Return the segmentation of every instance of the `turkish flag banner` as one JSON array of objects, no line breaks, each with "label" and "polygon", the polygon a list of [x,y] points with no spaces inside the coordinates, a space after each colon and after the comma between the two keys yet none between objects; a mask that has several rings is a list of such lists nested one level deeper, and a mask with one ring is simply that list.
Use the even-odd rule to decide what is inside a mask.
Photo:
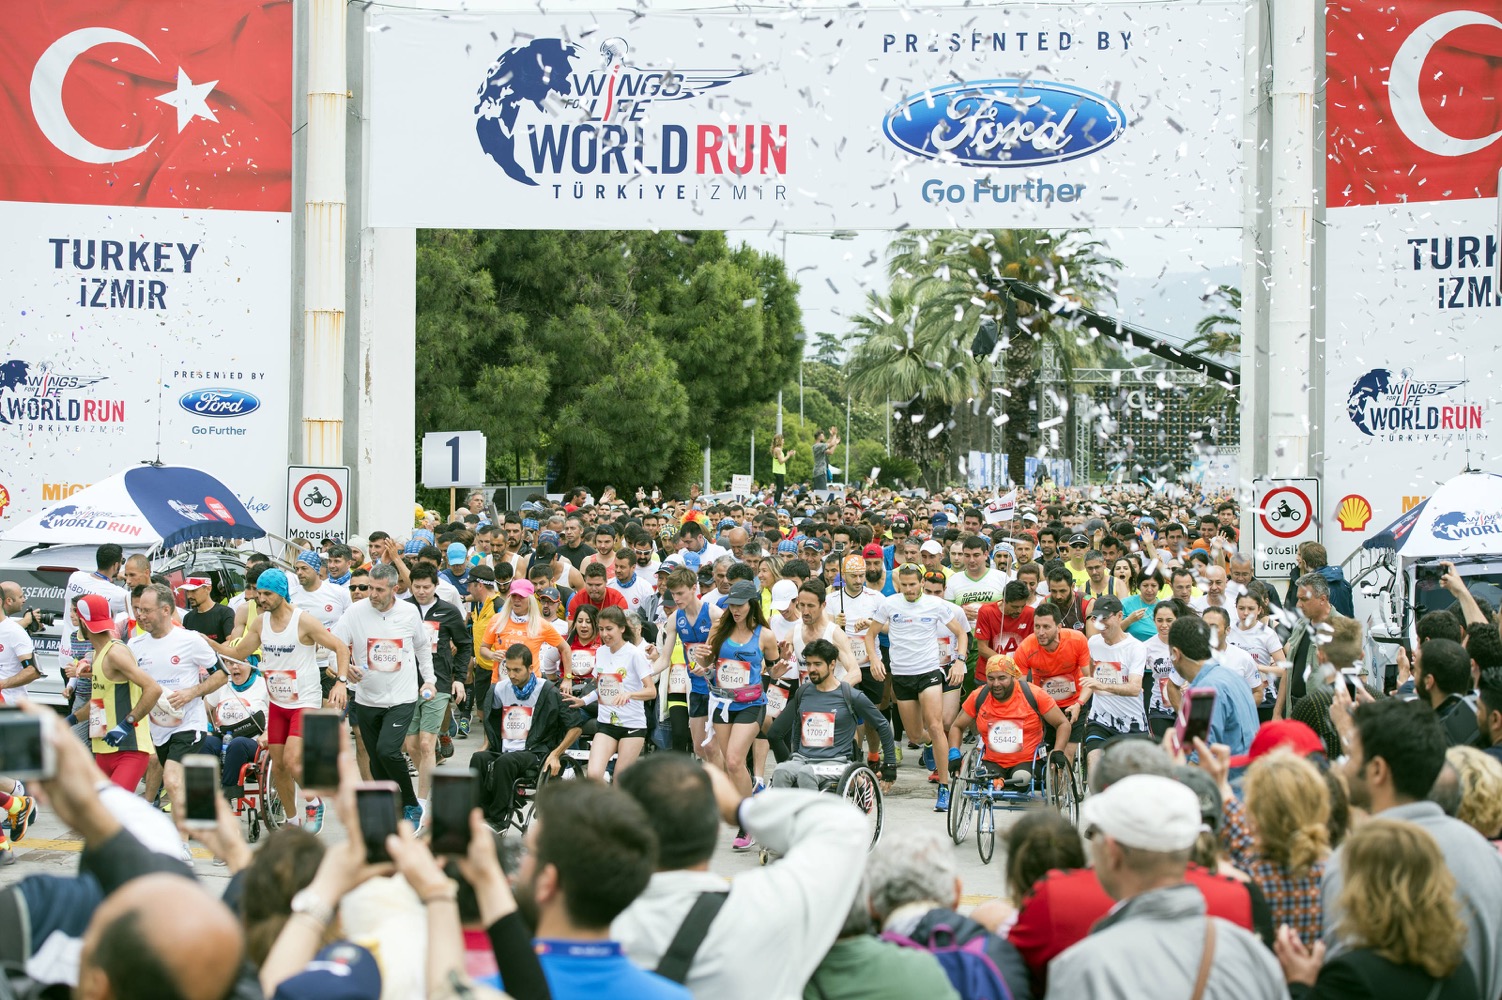
[{"label": "turkish flag banner", "polygon": [[0,33],[0,129],[0,201],[280,212],[291,210],[293,3],[288,0],[15,0],[7,5],[5,31]]},{"label": "turkish flag banner", "polygon": [[1496,197],[1502,147],[1502,20],[1451,0],[1359,0],[1327,6],[1327,194],[1329,207],[1439,201]]}]

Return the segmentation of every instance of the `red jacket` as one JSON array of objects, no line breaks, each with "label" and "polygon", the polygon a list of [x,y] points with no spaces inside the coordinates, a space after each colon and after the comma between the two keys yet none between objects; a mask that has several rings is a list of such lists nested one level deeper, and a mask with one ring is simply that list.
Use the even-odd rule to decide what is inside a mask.
[{"label": "red jacket", "polygon": [[[1101,886],[1092,869],[1052,870],[1037,882],[1024,900],[1008,938],[1021,954],[1032,976],[1035,997],[1046,993],[1048,963],[1059,954],[1088,935],[1093,925],[1109,912],[1114,903]],[[1206,899],[1208,912],[1267,938],[1255,924],[1252,897],[1246,884],[1190,864],[1186,872],[1186,881],[1199,886]]]}]

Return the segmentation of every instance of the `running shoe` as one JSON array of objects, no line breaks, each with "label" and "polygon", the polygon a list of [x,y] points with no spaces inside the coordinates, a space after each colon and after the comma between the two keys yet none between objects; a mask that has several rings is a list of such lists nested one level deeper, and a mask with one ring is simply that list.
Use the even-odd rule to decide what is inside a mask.
[{"label": "running shoe", "polygon": [[16,861],[13,850],[8,842],[0,843],[0,867],[13,865]]},{"label": "running shoe", "polygon": [[37,809],[34,797],[23,795],[13,795],[9,813],[11,830],[10,837],[11,841],[19,841],[24,838],[31,823],[35,822]]},{"label": "running shoe", "polygon": [[755,845],[755,840],[750,834],[741,829],[732,844],[733,850],[740,852],[746,851]]},{"label": "running shoe", "polygon": [[471,723],[470,719],[466,717],[457,720],[457,739],[465,739],[469,736]]},{"label": "running shoe", "polygon": [[405,807],[403,813],[403,817],[413,826],[414,832],[420,831],[422,825],[423,815],[422,807],[414,805]]},{"label": "running shoe", "polygon": [[419,773],[418,766],[411,756],[403,752],[403,756],[406,764],[409,776],[415,780],[419,777]]},{"label": "running shoe", "polygon": [[936,770],[936,764],[933,747],[931,743],[923,745],[920,754],[920,759],[923,766],[931,772]]},{"label": "running shoe", "polygon": [[928,773],[927,778],[928,782],[936,784],[940,783],[936,770],[933,770]]},{"label": "running shoe", "polygon": [[898,764],[901,764],[903,760],[903,749],[902,745],[899,741],[895,746],[896,760]]},{"label": "running shoe", "polygon": [[910,739],[906,743],[907,749],[919,749],[919,744],[918,744]]},{"label": "running shoe", "polygon": [[940,785],[934,807],[934,812],[947,812],[949,808],[950,794],[948,786]]},{"label": "running shoe", "polygon": [[447,736],[440,736],[437,748],[437,758],[441,760],[446,760],[454,756],[455,750],[453,740]]},{"label": "running shoe", "polygon": [[306,804],[303,828],[308,832],[315,835],[319,833],[323,824],[324,812],[324,805],[320,797],[311,800]]},{"label": "running shoe", "polygon": [[759,794],[769,786],[765,778],[761,776],[754,777],[753,795]]}]

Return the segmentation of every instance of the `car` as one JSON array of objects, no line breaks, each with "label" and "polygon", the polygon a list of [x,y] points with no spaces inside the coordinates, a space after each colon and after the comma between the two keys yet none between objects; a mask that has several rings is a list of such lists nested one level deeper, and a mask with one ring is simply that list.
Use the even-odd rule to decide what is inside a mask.
[{"label": "car", "polygon": [[[42,677],[28,686],[30,700],[65,710],[68,706],[60,652],[69,623],[64,601],[67,580],[74,571],[95,569],[95,546],[33,546],[0,563],[0,580],[18,583],[25,596],[25,607],[53,614],[55,623],[32,636]],[[244,589],[245,561],[252,550],[217,547],[203,547],[154,554],[142,549],[127,549],[124,555],[145,554],[151,559],[153,573],[164,575],[174,588],[189,576],[208,577],[212,582],[212,593],[216,601],[226,600]]]}]

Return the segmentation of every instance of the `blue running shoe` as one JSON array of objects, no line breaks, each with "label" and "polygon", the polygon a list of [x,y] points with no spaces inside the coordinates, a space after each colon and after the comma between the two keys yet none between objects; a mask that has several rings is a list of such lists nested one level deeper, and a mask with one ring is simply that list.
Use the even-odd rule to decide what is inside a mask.
[{"label": "blue running shoe", "polygon": [[938,790],[936,801],[934,808],[934,812],[947,812],[949,808],[950,796],[949,788],[946,786],[940,786]]},{"label": "blue running shoe", "polygon": [[925,744],[922,749],[920,755],[920,759],[922,764],[927,770],[932,771],[936,770],[936,765],[933,748],[932,744]]},{"label": "blue running shoe", "polygon": [[303,829],[312,834],[318,834],[322,829],[324,814],[324,805],[320,797],[307,802],[305,809],[305,817],[303,825]]},{"label": "blue running shoe", "polygon": [[470,718],[460,718],[457,722],[457,738],[461,739],[465,739],[469,736],[471,723]]},{"label": "blue running shoe", "polygon": [[952,770],[954,765],[962,760],[963,754],[958,748],[950,748],[948,752],[948,759]]},{"label": "blue running shoe", "polygon": [[419,806],[409,806],[404,808],[403,816],[412,826],[415,833],[421,829],[423,815],[423,809]]}]

